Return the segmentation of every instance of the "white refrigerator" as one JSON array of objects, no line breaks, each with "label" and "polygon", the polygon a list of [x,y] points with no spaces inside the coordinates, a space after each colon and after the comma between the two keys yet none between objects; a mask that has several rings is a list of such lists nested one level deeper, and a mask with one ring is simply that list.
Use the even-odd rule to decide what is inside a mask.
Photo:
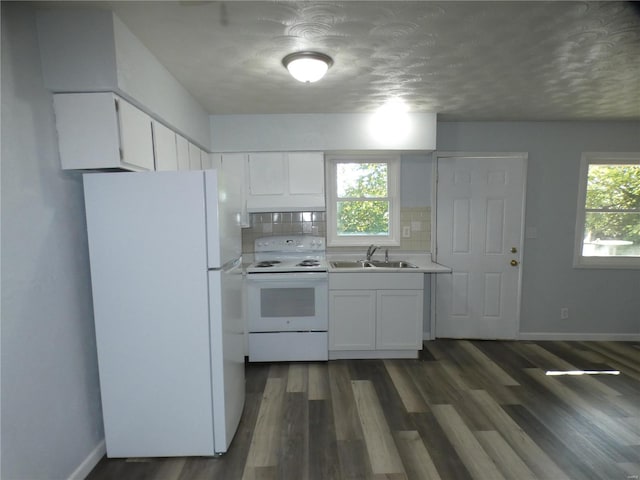
[{"label": "white refrigerator", "polygon": [[226,190],[217,170],[200,171],[125,173],[90,173],[83,176],[99,371],[107,453],[108,457],[207,456],[226,452],[237,428],[244,407],[244,328],[242,318],[242,286],[239,199],[232,186]]}]

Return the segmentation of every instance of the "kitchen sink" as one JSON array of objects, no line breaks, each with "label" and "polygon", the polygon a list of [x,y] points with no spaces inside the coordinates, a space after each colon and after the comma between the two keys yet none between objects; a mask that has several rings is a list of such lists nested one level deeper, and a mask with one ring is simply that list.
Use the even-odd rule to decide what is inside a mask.
[{"label": "kitchen sink", "polygon": [[332,267],[337,268],[359,268],[357,269],[366,268],[378,269],[391,268],[395,269],[404,268],[419,268],[415,265],[405,261],[377,261],[373,260],[369,261],[365,260],[358,260],[356,261],[331,261],[330,263]]},{"label": "kitchen sink", "polygon": [[373,267],[372,263],[365,260],[358,260],[356,261],[331,261],[330,263],[332,267],[337,268],[368,268]]},{"label": "kitchen sink", "polygon": [[373,261],[368,262],[375,267],[380,268],[418,268],[417,266],[411,263],[404,261],[377,261],[371,260]]}]

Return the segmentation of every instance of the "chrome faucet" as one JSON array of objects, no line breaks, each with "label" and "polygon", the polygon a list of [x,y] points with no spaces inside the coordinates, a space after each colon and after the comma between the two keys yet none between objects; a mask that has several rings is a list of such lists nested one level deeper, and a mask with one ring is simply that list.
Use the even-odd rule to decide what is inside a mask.
[{"label": "chrome faucet", "polygon": [[374,253],[379,247],[373,244],[368,247],[366,255],[366,260],[369,261],[370,261],[372,256]]}]

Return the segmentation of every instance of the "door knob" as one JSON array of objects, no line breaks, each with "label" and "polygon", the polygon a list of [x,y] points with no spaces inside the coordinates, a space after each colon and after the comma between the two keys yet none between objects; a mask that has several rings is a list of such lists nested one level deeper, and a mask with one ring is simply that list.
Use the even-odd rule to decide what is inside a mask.
[{"label": "door knob", "polygon": [[515,260],[511,260],[510,265],[515,267],[516,266],[520,263],[518,261],[514,259]]}]

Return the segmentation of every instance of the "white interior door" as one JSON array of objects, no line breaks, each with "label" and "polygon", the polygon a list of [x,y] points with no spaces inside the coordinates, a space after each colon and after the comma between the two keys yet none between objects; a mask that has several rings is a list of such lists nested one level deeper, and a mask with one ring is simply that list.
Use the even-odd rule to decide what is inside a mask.
[{"label": "white interior door", "polygon": [[500,156],[438,156],[437,211],[437,261],[452,268],[452,274],[436,275],[436,337],[456,338],[514,339],[518,333],[523,220],[524,216],[526,153]]}]

